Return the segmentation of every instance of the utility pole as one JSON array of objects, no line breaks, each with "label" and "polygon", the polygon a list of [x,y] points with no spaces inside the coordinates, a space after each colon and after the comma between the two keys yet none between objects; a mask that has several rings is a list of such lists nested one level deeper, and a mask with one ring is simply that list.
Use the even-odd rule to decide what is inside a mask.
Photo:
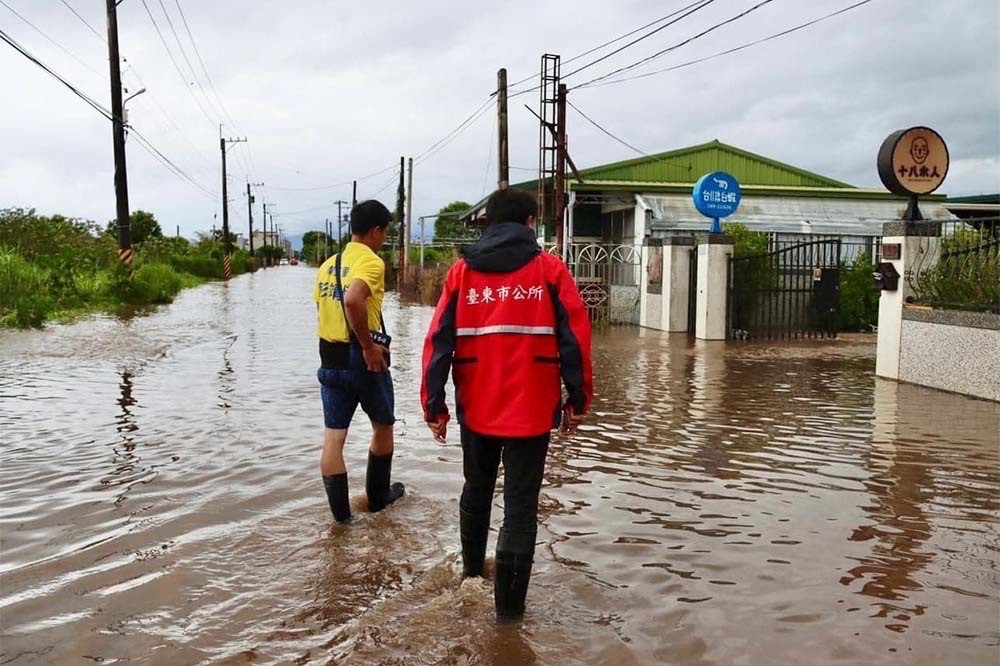
[{"label": "utility pole", "polygon": [[262,266],[266,269],[269,265],[269,261],[270,257],[269,252],[265,249],[268,247],[267,234],[267,213],[268,203],[264,202],[262,205],[263,211],[262,215],[263,237],[263,241],[262,248],[264,248],[263,253],[263,259]]},{"label": "utility pole", "polygon": [[[405,191],[404,187],[405,165],[405,158],[401,155],[400,160],[399,182],[397,192],[396,218],[399,224],[399,249],[402,250],[404,243],[405,226],[404,213]],[[400,251],[399,272],[398,283],[401,290],[405,283],[405,275],[406,257],[404,252]]]},{"label": "utility pole", "polygon": [[413,157],[408,159],[408,180],[406,206],[406,221],[407,229],[404,238],[404,256],[409,260],[409,251],[411,243],[411,238],[413,225],[412,220],[413,184]]},{"label": "utility pole", "polygon": [[115,168],[114,179],[116,198],[116,213],[118,229],[119,259],[127,266],[131,265],[133,256],[130,225],[127,179],[123,107],[116,8],[117,4],[116,0],[106,0],[107,13],[108,39],[113,131],[113,148]]},{"label": "utility pole", "polygon": [[249,251],[251,256],[255,256],[255,252],[253,236],[253,224],[252,205],[255,201],[255,199],[251,192],[251,186],[258,187],[263,186],[263,183],[252,183],[247,182],[247,189],[248,210],[249,232]]},{"label": "utility pole", "polygon": [[353,180],[352,201],[352,205],[351,203],[352,208],[357,205],[357,180]]},{"label": "utility pole", "polygon": [[[342,206],[346,206],[348,202],[343,200],[338,200],[333,203],[337,206],[338,214],[338,236],[337,240],[338,248],[338,252],[342,251],[341,244],[343,236],[342,229],[342,222],[343,218],[342,213]],[[332,226],[331,231],[332,233]]]},{"label": "utility pole", "polygon": [[564,261],[568,258],[569,252],[567,235],[564,221],[565,211],[566,136],[567,85],[560,83],[558,87],[556,122],[556,154],[553,196],[553,219],[557,228],[558,244]]},{"label": "utility pole", "polygon": [[227,281],[231,278],[231,254],[232,250],[230,241],[228,217],[228,192],[226,168],[226,159],[227,143],[234,143],[245,142],[246,138],[226,139],[222,137],[222,126],[220,123],[220,148],[222,159],[222,192],[223,224],[224,274]]},{"label": "utility pole", "polygon": [[506,68],[501,68],[498,72],[498,183],[498,189],[503,190],[509,187],[508,137],[507,73]]}]

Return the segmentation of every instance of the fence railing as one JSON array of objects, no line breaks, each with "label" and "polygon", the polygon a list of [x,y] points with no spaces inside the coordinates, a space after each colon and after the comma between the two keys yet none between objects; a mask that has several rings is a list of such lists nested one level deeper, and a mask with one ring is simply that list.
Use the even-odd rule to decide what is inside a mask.
[{"label": "fence railing", "polygon": [[921,239],[919,253],[913,269],[904,276],[912,290],[914,303],[950,309],[982,311],[1000,313],[1000,221],[994,218],[932,222],[939,225],[939,236]]},{"label": "fence railing", "polygon": [[[576,282],[582,298],[587,307],[592,322],[599,323],[638,324],[641,270],[641,253],[635,246],[622,244],[571,243],[567,249],[567,265]],[[546,251],[557,255],[561,252],[555,245],[546,247]]]}]

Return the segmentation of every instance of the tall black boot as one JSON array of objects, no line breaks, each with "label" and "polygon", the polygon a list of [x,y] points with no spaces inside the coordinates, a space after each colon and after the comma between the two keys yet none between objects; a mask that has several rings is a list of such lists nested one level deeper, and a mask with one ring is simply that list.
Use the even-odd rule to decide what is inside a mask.
[{"label": "tall black boot", "polygon": [[370,511],[375,512],[379,511],[403,496],[405,489],[402,483],[390,483],[393,453],[382,456],[378,456],[369,451],[366,479],[366,490]]},{"label": "tall black boot", "polygon": [[460,508],[460,533],[462,550],[463,570],[463,577],[475,577],[483,575],[483,571],[489,530],[490,518],[490,512],[480,513],[472,513]]},{"label": "tall black boot", "polygon": [[348,491],[348,481],[346,471],[345,473],[322,477],[330,508],[336,522],[341,523],[351,522],[352,516]]},{"label": "tall black boot", "polygon": [[501,527],[497,543],[494,594],[497,621],[518,620],[525,613],[525,601],[532,568],[536,532],[510,532]]}]

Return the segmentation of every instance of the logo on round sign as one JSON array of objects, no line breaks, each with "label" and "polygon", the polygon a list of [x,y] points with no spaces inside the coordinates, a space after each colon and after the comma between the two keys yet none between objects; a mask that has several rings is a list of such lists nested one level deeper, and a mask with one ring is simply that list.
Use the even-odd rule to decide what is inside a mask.
[{"label": "logo on round sign", "polygon": [[887,189],[898,195],[905,196],[930,194],[940,187],[948,173],[949,165],[949,154],[945,142],[937,132],[927,127],[913,127],[908,129],[896,131],[886,138],[879,150],[877,166],[880,178]]},{"label": "logo on round sign", "polygon": [[706,217],[717,218],[729,216],[737,210],[742,196],[739,184],[733,176],[725,172],[718,171],[704,175],[696,183],[693,190],[693,202],[697,210]]}]

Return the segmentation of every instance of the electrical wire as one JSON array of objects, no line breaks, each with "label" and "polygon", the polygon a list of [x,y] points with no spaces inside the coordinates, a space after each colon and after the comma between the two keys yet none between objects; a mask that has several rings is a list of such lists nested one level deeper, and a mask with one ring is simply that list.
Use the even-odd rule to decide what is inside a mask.
[{"label": "electrical wire", "polygon": [[687,67],[744,50],[751,47],[782,37],[860,7],[874,0],[863,0],[856,3],[812,20],[770,35],[766,37],[748,42],[736,47],[732,48],[707,56],[699,58],[665,68],[632,76],[600,82],[586,87],[600,87],[639,79]]},{"label": "electrical wire", "polygon": [[209,121],[212,125],[218,125],[217,120],[213,118],[206,110],[202,103],[191,89],[182,70],[179,65],[162,32],[147,4],[146,0],[140,0],[167,54],[174,66],[184,85],[183,86],[191,96],[203,114]]},{"label": "electrical wire", "polygon": [[[113,122],[115,120],[111,111],[104,107],[90,96],[75,86],[31,53],[4,31],[0,28],[0,38],[30,61],[61,83],[72,92],[108,120]],[[158,149],[136,129],[130,126],[129,130],[130,134],[135,136],[141,147],[152,155],[172,172],[196,189],[200,193],[214,200],[215,194],[197,182]]]},{"label": "electrical wire", "polygon": [[561,76],[562,80],[585,70],[601,62],[648,38],[692,15],[712,4],[716,0],[699,0],[688,5],[671,15],[671,19],[675,16],[674,20],[668,22],[614,50],[572,71],[568,74]]},{"label": "electrical wire", "polygon": [[[680,11],[685,11],[681,9],[661,17],[642,26],[582,53],[563,61],[562,64],[565,65],[580,59],[635,34],[673,17]],[[537,78],[534,74],[509,85],[509,89]]]},{"label": "electrical wire", "polygon": [[567,99],[567,104],[571,107],[585,119],[602,132],[619,143],[643,156],[648,156],[649,154],[635,147],[613,134],[587,115],[571,102]]},{"label": "electrical wire", "polygon": [[175,0],[176,5],[186,32],[195,52],[196,57],[207,82],[223,114],[233,127],[238,130],[237,125],[226,108],[209,73],[202,57],[196,43],[179,0]]},{"label": "electrical wire", "polygon": [[481,197],[484,197],[487,185],[490,168],[493,163],[492,156],[493,158],[493,148],[495,135],[491,128],[490,135],[490,140],[487,157],[485,170],[484,171],[483,183]]},{"label": "electrical wire", "polygon": [[490,110],[490,105],[495,101],[492,99],[487,99],[486,103],[480,107],[459,126],[419,156],[414,159],[414,163],[418,164],[426,162],[432,157],[440,152],[466,130],[475,124],[486,112]]},{"label": "electrical wire", "polygon": [[92,73],[104,79],[104,75],[82,59],[51,38],[25,17],[19,13],[4,0],[0,0],[1,4],[17,17],[45,39],[63,52],[68,55]]},{"label": "electrical wire", "polygon": [[699,33],[658,52],[652,55],[603,75],[594,78],[582,84],[575,86],[569,90],[578,89],[609,78],[617,74],[633,69],[684,46],[718,29],[741,19],[772,2],[774,0],[764,0],[746,10],[730,18],[713,25]]},{"label": "electrical wire", "polygon": [[107,38],[103,36],[81,15],[65,0],[60,0],[64,6],[66,6],[87,28],[103,42],[107,44]]},{"label": "electrical wire", "polygon": [[352,184],[354,182],[360,182],[374,177],[390,171],[398,171],[396,164],[388,167],[367,175],[354,179],[328,185],[313,187],[292,187],[272,186],[272,189],[280,191],[318,191],[332,189]]}]

